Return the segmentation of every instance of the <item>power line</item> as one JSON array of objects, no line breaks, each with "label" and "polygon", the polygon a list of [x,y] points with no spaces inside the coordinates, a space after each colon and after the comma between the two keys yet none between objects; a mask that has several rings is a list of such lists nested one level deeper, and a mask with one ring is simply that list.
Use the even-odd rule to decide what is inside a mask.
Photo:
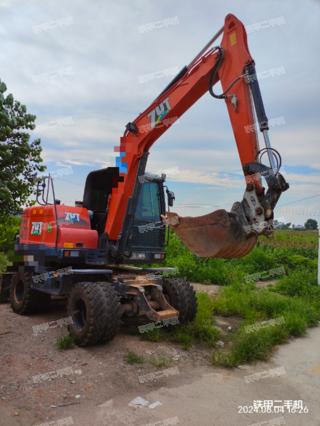
[{"label": "power line", "polygon": [[60,178],[55,178],[57,177],[53,178],[56,179],[67,182],[79,185],[83,187],[84,187],[84,185],[74,182],[65,180]]},{"label": "power line", "polygon": [[297,203],[297,202],[312,198],[319,196],[320,196],[320,194],[319,194],[309,197],[299,200],[289,203],[279,206],[277,207],[281,207],[289,204]]}]

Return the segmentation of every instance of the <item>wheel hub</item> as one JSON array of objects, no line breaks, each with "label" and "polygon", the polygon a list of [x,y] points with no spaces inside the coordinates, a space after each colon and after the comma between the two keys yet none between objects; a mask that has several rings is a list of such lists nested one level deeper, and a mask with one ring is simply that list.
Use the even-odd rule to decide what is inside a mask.
[{"label": "wheel hub", "polygon": [[81,329],[85,326],[86,322],[86,316],[87,312],[85,303],[83,299],[79,299],[75,302],[73,311],[73,319],[77,328]]}]

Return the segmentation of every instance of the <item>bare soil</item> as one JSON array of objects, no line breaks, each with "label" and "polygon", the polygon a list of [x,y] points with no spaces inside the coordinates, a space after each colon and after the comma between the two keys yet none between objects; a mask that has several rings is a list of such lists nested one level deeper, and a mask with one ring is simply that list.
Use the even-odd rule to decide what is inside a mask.
[{"label": "bare soil", "polygon": [[[146,317],[124,319],[119,333],[113,341],[106,344],[82,348],[75,346],[70,350],[60,351],[55,346],[59,333],[67,334],[66,326],[49,329],[34,335],[32,326],[57,320],[66,317],[66,298],[53,298],[47,313],[25,316],[19,316],[13,312],[9,303],[0,303],[0,426],[20,426],[57,425],[56,421],[71,416],[76,426],[144,426],[150,423],[174,417],[178,414],[180,424],[199,426],[198,418],[201,417],[201,426],[222,425],[247,425],[264,419],[263,414],[244,416],[237,414],[237,406],[245,396],[237,391],[244,385],[243,375],[256,371],[254,366],[246,366],[233,370],[215,367],[210,363],[212,350],[210,346],[196,344],[185,351],[176,343],[143,341],[137,333],[139,325],[150,322]],[[241,318],[216,316],[216,322],[221,334],[221,341],[228,346],[230,336],[227,327],[235,331],[241,323]],[[139,376],[173,367],[178,367],[179,374],[165,376],[140,384]],[[147,406],[142,409],[129,407],[128,403],[138,396],[143,397],[151,403],[159,401],[164,405],[151,411]],[[33,376],[49,373],[53,376],[56,370],[71,366],[73,374],[33,383]],[[144,365],[131,365],[123,360],[129,350],[145,359]],[[212,297],[216,297],[220,287],[215,285],[205,285],[194,283],[196,291],[205,291]],[[149,361],[151,356],[164,354],[169,365],[155,368]],[[295,378],[295,382],[290,384],[285,399],[290,399],[290,393],[299,394],[300,385]],[[238,400],[232,404],[232,414],[226,405],[231,394]],[[270,384],[269,391],[276,396],[278,387],[275,380]],[[319,395],[319,391],[314,392],[309,384],[305,395]],[[276,366],[272,360],[267,366],[256,368],[260,371]],[[252,399],[256,397],[256,384],[251,386]],[[315,363],[309,362],[308,369],[318,371]],[[268,393],[268,387],[260,392],[259,399],[263,399],[260,393]],[[218,416],[212,421],[212,409]],[[276,282],[259,282],[265,286]],[[310,425],[316,424],[309,416]],[[282,383],[282,390],[288,386]],[[214,400],[209,401],[214,392]],[[292,425],[301,424],[294,421]],[[294,358],[294,366],[298,364]],[[305,360],[305,355],[300,357]]]},{"label": "bare soil", "polygon": [[[66,298],[54,297],[46,313],[21,316],[14,313],[9,303],[0,303],[0,410],[5,413],[5,423],[0,422],[1,426],[21,425],[28,426],[69,416],[74,409],[86,411],[131,390],[139,396],[139,376],[177,366],[181,369],[188,369],[210,364],[210,347],[196,345],[186,351],[179,346],[165,342],[157,343],[140,340],[139,336],[131,335],[137,333],[138,325],[150,322],[146,317],[128,318],[123,321],[119,333],[113,341],[106,344],[81,348],[76,346],[71,349],[63,351],[58,350],[55,345],[58,337],[62,333],[67,334],[67,326],[52,328],[34,335],[32,326],[50,322],[66,317]],[[33,376],[52,372],[50,376],[54,376],[56,370],[71,366],[74,371],[81,370],[81,374],[73,374],[34,383]],[[151,381],[144,384],[144,391],[151,391],[154,387],[174,385],[177,376],[170,376],[159,378],[155,383]],[[123,358],[130,350],[146,360],[143,366],[127,364]],[[156,356],[165,354],[169,366],[155,367],[148,361],[152,355]],[[184,379],[188,382],[188,373]]]}]

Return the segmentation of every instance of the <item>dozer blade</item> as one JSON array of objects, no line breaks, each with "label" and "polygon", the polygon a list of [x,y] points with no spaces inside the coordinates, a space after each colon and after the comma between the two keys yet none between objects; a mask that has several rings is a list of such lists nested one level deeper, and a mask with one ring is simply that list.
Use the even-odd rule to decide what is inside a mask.
[{"label": "dozer blade", "polygon": [[250,252],[257,241],[258,235],[254,234],[246,234],[243,226],[248,224],[244,216],[241,203],[236,202],[230,213],[224,210],[219,210],[203,216],[195,217],[181,217],[175,213],[171,212],[167,212],[167,217],[162,216],[163,219],[177,235],[190,251],[196,255],[203,258],[239,258],[244,256]]}]

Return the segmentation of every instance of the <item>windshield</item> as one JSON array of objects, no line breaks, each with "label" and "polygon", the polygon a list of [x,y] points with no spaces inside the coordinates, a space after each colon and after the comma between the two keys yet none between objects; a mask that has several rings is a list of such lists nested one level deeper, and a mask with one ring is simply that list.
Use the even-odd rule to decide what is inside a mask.
[{"label": "windshield", "polygon": [[136,220],[151,221],[160,221],[161,208],[160,195],[160,189],[158,184],[154,182],[144,182],[141,187],[141,189],[135,217]]}]

